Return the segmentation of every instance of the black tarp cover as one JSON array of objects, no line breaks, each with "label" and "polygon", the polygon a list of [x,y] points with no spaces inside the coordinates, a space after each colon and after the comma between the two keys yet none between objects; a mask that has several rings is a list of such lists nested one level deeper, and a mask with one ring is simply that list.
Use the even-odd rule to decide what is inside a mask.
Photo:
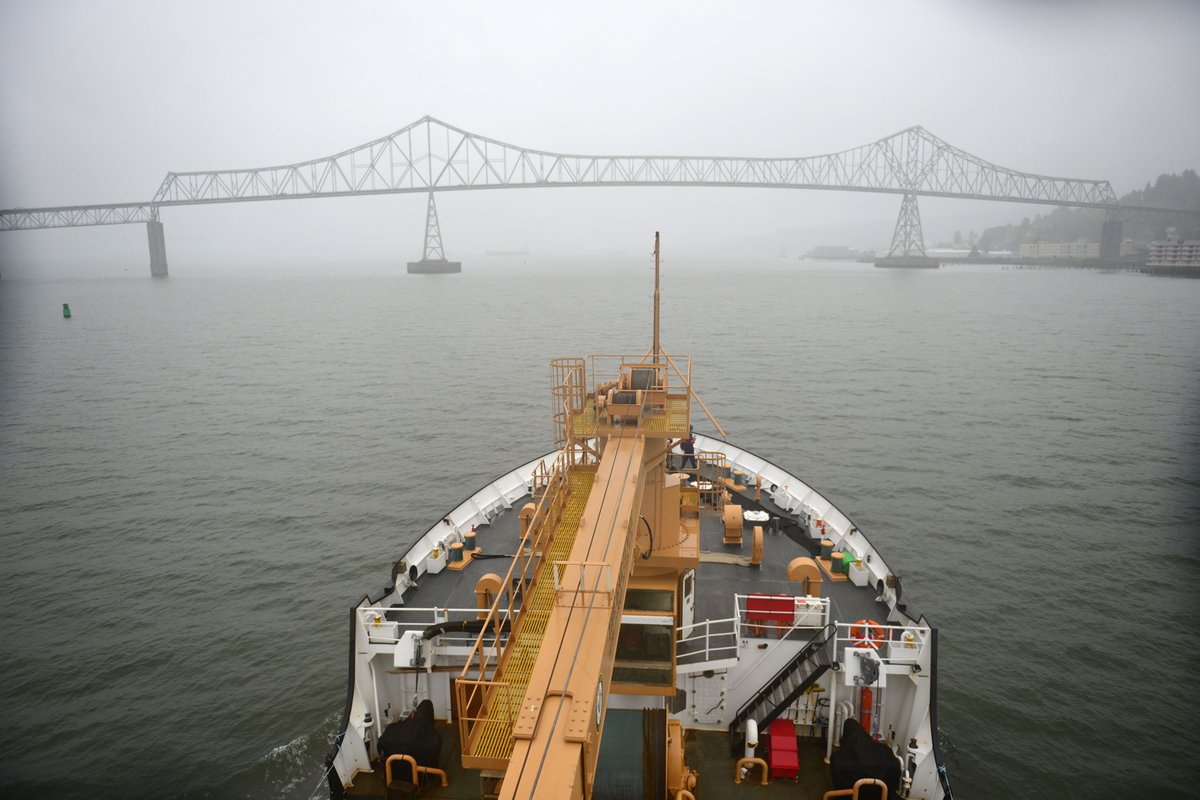
[{"label": "black tarp cover", "polygon": [[[862,778],[877,778],[883,780],[887,786],[889,799],[898,796],[901,773],[900,763],[887,745],[873,740],[855,719],[847,719],[843,726],[840,748],[830,756],[830,769],[834,789],[851,789],[856,781]],[[859,794],[860,800],[875,800],[881,796],[877,787],[865,787]]]},{"label": "black tarp cover", "polygon": [[[435,729],[433,704],[428,700],[423,700],[418,705],[411,716],[403,720],[389,724],[385,729],[378,742],[380,752],[385,761],[390,755],[403,754],[412,756],[420,766],[431,767],[439,767],[442,738],[440,733]],[[392,768],[397,778],[407,780],[411,778],[407,768],[399,769],[400,765]]]}]

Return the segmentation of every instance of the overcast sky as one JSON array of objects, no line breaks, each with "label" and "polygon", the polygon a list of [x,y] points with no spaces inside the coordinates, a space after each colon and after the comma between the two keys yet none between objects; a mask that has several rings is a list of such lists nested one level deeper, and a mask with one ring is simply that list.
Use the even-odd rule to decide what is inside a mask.
[{"label": "overcast sky", "polygon": [[[262,166],[319,158],[389,133],[427,114],[468,130],[519,145],[574,153],[803,156],[845,149],[917,124],[973,154],[1014,169],[1071,177],[1109,179],[1119,195],[1162,173],[1200,166],[1200,2],[1166,2],[540,3],[80,2],[4,0],[0,13],[0,208],[120,202],[151,199],[166,172]],[[554,252],[640,249],[649,232],[660,228],[681,251],[699,251],[750,238],[807,230],[809,243],[886,245],[899,203],[898,196],[749,189],[604,188],[454,193],[439,202],[448,257],[455,258],[502,247]],[[271,261],[404,261],[420,255],[425,198],[398,196],[164,209],[168,255],[173,274]],[[35,267],[45,274],[83,258],[109,269],[147,262],[144,226],[0,233],[0,264],[6,274]],[[949,235],[953,226],[982,227],[1046,210],[1032,206],[923,199],[928,239]]]}]

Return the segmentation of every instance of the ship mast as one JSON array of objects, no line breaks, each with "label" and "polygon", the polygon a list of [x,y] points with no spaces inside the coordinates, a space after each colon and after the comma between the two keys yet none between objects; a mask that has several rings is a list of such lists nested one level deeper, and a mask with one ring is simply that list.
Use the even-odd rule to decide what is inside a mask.
[{"label": "ship mast", "polygon": [[653,300],[653,357],[654,363],[659,363],[661,351],[660,342],[660,255],[659,232],[656,231],[654,248],[655,264],[655,284]]}]

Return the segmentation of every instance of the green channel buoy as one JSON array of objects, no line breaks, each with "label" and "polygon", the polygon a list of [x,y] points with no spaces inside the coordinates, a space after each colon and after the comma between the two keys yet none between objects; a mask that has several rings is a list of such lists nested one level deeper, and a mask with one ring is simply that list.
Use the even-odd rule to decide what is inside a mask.
[{"label": "green channel buoy", "polygon": [[70,319],[72,315],[71,312],[70,307],[68,303],[63,303],[62,308],[63,317],[66,319]]}]

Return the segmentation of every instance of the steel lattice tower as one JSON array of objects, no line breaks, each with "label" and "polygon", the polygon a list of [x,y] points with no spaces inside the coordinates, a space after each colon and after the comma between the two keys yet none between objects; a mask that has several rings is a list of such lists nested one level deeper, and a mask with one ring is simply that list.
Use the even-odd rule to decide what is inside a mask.
[{"label": "steel lattice tower", "polygon": [[428,203],[426,229],[424,243],[424,260],[445,260],[441,235],[435,201],[435,193],[431,190],[428,195]]},{"label": "steel lattice tower", "polygon": [[905,193],[903,199],[888,257],[905,256],[926,256],[917,198],[915,194]]}]

